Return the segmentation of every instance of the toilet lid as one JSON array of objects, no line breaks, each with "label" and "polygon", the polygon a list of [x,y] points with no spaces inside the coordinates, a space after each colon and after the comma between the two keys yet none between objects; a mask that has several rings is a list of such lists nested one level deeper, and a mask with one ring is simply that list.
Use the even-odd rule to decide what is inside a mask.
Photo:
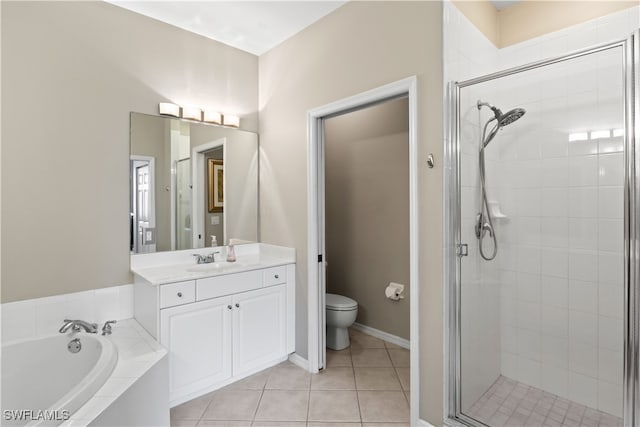
[{"label": "toilet lid", "polygon": [[341,295],[326,293],[326,307],[330,309],[339,310],[347,310],[357,308],[357,302],[350,298]]}]

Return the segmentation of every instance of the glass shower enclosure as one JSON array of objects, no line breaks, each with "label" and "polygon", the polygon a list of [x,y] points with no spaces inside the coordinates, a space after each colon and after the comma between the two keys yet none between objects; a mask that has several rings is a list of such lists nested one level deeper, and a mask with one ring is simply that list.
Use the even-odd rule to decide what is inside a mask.
[{"label": "glass shower enclosure", "polygon": [[470,425],[507,426],[542,425],[637,426],[638,362],[638,175],[639,169],[638,32],[632,38],[451,85],[451,136],[446,154],[451,162],[448,237],[450,251],[449,276],[449,418]]}]

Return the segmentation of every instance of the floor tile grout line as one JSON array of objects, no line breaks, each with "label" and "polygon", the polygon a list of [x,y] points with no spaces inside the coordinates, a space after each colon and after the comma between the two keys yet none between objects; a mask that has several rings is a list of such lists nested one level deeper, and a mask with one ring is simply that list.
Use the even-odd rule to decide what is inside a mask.
[{"label": "floor tile grout line", "polygon": [[307,413],[305,421],[306,425],[307,424],[309,423],[310,409],[310,403],[311,405],[310,398],[311,390],[310,388],[308,392],[307,407]]},{"label": "floor tile grout line", "polygon": [[362,411],[359,399],[359,393],[358,386],[356,382],[355,371],[356,368],[353,359],[353,353],[354,352],[350,351],[351,361],[351,366],[354,379],[354,385],[356,396],[356,401],[358,405],[358,411],[360,422],[362,425],[363,421]]},{"label": "floor tile grout line", "polygon": [[258,403],[254,411],[253,417],[251,421],[252,426],[253,424],[256,420],[255,419],[264,395],[266,384],[266,383],[268,379],[268,375],[266,380],[262,387],[260,397],[258,401]]},{"label": "floor tile grout line", "polygon": [[215,397],[215,395],[212,395],[204,410],[200,416],[197,422],[196,423],[196,427],[203,419],[203,418],[207,411],[209,407],[212,403]]}]

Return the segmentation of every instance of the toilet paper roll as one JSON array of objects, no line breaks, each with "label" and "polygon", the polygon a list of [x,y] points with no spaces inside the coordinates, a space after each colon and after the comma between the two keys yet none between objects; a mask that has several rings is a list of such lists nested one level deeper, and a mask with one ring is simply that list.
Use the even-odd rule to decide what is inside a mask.
[{"label": "toilet paper roll", "polygon": [[402,295],[401,294],[403,290],[403,286],[394,283],[390,283],[385,289],[385,296],[389,299],[396,301],[401,300],[399,299],[404,299],[404,296]]}]

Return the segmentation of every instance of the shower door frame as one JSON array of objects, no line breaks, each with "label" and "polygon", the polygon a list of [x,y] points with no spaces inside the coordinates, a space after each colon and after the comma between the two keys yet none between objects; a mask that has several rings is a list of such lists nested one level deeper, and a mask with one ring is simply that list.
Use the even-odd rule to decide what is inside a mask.
[{"label": "shower door frame", "polygon": [[624,326],[623,421],[625,427],[633,427],[640,422],[639,346],[640,316],[640,77],[640,30],[636,30],[626,39],[600,45],[544,60],[459,82],[449,82],[446,107],[448,122],[444,124],[448,132],[445,144],[445,208],[445,293],[447,314],[445,335],[448,354],[445,359],[447,364],[445,387],[445,425],[458,425],[484,426],[484,424],[462,413],[461,408],[461,264],[463,244],[461,234],[461,181],[459,128],[460,124],[459,102],[461,89],[478,84],[612,49],[621,48],[623,57],[624,87],[624,163]]}]

